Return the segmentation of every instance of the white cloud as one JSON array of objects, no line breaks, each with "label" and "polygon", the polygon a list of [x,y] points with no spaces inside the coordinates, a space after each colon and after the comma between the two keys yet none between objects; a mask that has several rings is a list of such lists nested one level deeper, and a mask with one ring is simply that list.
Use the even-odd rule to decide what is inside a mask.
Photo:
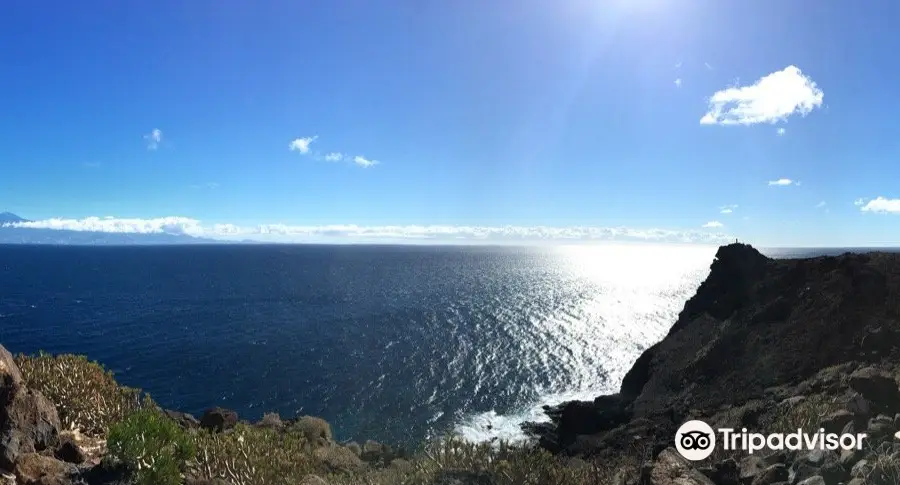
[{"label": "white cloud", "polygon": [[714,67],[709,64],[708,62],[704,62],[704,66],[709,70],[714,70]]},{"label": "white cloud", "polygon": [[720,207],[720,213],[723,214],[730,214],[734,212],[734,210],[738,208],[738,204],[731,204],[729,205],[725,205]]},{"label": "white cloud", "polygon": [[711,221],[706,223],[701,227],[706,228],[721,228],[725,225],[718,221]]},{"label": "white cloud", "polygon": [[147,150],[156,150],[161,143],[163,138],[163,132],[157,128],[152,130],[149,134],[144,135],[144,138],[147,143]]},{"label": "white cloud", "polygon": [[319,136],[313,136],[311,137],[297,138],[292,141],[289,145],[289,149],[292,151],[298,151],[302,154],[307,154],[310,150],[310,144],[316,140]]},{"label": "white cloud", "polygon": [[680,61],[675,64],[675,69],[679,69],[681,68],[683,63]]},{"label": "white cloud", "polygon": [[[790,179],[786,178],[782,178],[777,180],[768,181],[768,185],[771,186],[789,186],[796,183]],[[799,183],[795,184],[799,185]]]},{"label": "white cloud", "polygon": [[786,133],[786,129],[782,127],[777,129],[776,132],[778,136],[784,136]]},{"label": "white cloud", "polygon": [[366,158],[358,155],[353,158],[353,162],[357,165],[366,168],[379,164],[379,162],[375,160],[371,160]]},{"label": "white cloud", "polygon": [[120,233],[155,234],[166,233],[225,240],[250,239],[278,242],[337,241],[372,241],[399,240],[503,242],[552,241],[623,241],[680,242],[717,244],[731,240],[732,236],[708,231],[578,226],[561,227],[543,226],[477,226],[409,225],[361,226],[355,224],[307,226],[276,224],[245,226],[224,223],[204,224],[200,220],[184,217],[166,217],[147,219],[102,217],[90,217],[83,219],[51,219],[6,225],[13,227]]},{"label": "white cloud", "polygon": [[826,206],[828,204],[824,201],[825,200],[821,201],[816,205],[816,208],[822,208]]},{"label": "white cloud", "polygon": [[36,228],[78,231],[145,234],[162,233],[197,235],[202,234],[203,230],[198,220],[184,217],[166,217],[146,219],[130,218],[116,218],[107,216],[103,218],[97,217],[90,217],[82,219],[65,219],[57,218],[3,225],[7,227]]},{"label": "white cloud", "polygon": [[866,202],[867,201],[863,198],[859,198],[854,201],[854,205],[857,206],[861,206],[865,204]]},{"label": "white cloud", "polygon": [[727,88],[713,94],[709,99],[709,110],[700,120],[701,124],[739,125],[749,125],[761,123],[773,123],[787,119],[790,115],[799,114],[804,116],[822,105],[824,94],[809,77],[803,75],[800,69],[792,65],[780,71],[772,73],[761,78],[753,85]]},{"label": "white cloud", "polygon": [[862,198],[856,201],[855,205],[861,206],[861,211],[865,212],[884,213],[900,213],[900,199],[890,199],[880,196],[869,201],[863,205]]},{"label": "white cloud", "polygon": [[[332,162],[349,161],[359,166],[365,168],[371,167],[380,163],[380,161],[368,159],[362,156],[358,155],[352,158],[340,152],[329,152],[323,156],[318,151],[312,156],[315,160]],[[297,151],[305,155],[311,152],[310,144],[318,139],[318,136],[299,138],[293,140],[289,145],[290,151]]]},{"label": "white cloud", "polygon": [[675,86],[680,88],[682,84],[682,80],[681,78],[677,78],[674,82]]}]

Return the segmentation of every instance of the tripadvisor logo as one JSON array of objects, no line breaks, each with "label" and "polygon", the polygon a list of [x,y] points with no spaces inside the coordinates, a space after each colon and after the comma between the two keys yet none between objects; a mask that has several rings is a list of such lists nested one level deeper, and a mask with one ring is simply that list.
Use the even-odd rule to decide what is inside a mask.
[{"label": "tripadvisor logo", "polygon": [[675,442],[676,450],[685,458],[692,461],[698,461],[707,458],[713,451],[715,447],[715,434],[713,430],[707,423],[697,420],[693,420],[685,423],[676,431]]},{"label": "tripadvisor logo", "polygon": [[758,433],[749,433],[745,427],[738,432],[731,428],[718,428],[718,435],[705,421],[693,420],[685,423],[676,431],[675,442],[676,450],[685,458],[692,461],[704,460],[711,455],[718,440],[724,450],[744,450],[750,454],[765,449],[778,450],[862,450],[863,440],[868,436],[864,433],[848,434],[825,433],[823,428],[814,433],[809,434],[800,429],[792,433],[776,433],[765,435]]}]

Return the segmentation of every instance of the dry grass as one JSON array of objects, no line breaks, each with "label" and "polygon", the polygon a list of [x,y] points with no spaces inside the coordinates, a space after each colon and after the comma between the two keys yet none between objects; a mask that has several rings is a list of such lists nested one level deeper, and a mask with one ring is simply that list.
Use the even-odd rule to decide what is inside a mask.
[{"label": "dry grass", "polygon": [[801,429],[810,431],[819,429],[821,422],[825,417],[841,408],[840,404],[836,402],[836,398],[823,395],[812,395],[793,405],[785,403],[768,426],[767,432],[774,433],[789,433]]},{"label": "dry grass", "polygon": [[864,478],[866,483],[891,485],[900,483],[900,453],[896,452],[891,443],[883,443],[878,446],[869,448],[868,453],[867,461],[869,465],[865,470],[865,475],[859,478]]},{"label": "dry grass", "polygon": [[284,427],[284,424],[279,414],[277,413],[265,413],[263,417],[259,423],[257,423],[257,426],[274,429],[280,429]]}]

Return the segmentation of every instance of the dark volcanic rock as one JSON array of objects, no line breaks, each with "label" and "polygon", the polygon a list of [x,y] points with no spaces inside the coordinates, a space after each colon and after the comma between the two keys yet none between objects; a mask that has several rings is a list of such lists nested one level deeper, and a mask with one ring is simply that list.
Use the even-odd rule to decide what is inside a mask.
[{"label": "dark volcanic rock", "polygon": [[651,364],[661,343],[656,343],[644,351],[625,375],[620,388],[620,395],[633,399],[638,396],[641,392],[644,386],[650,378],[651,368]]},{"label": "dark volcanic rock", "polygon": [[900,404],[900,390],[896,381],[892,375],[873,367],[865,367],[855,371],[850,375],[849,384],[851,388],[860,393],[862,397],[874,404],[878,409],[895,408]]},{"label": "dark volcanic rock", "polygon": [[672,448],[667,448],[660,453],[650,472],[649,483],[653,485],[716,485],[710,479],[694,468]]},{"label": "dark volcanic rock", "polygon": [[630,410],[630,400],[617,394],[608,396],[600,396],[592,402],[571,401],[554,408],[548,408],[546,412],[557,426],[556,439],[556,445],[560,450],[574,443],[578,435],[589,435],[612,429],[630,421],[632,414]]},{"label": "dark volcanic rock", "polygon": [[55,406],[38,391],[26,388],[20,372],[8,351],[0,345],[0,469],[12,471],[19,455],[41,451],[54,448],[58,444],[60,423]]},{"label": "dark volcanic rock", "polygon": [[4,406],[8,404],[19,390],[24,387],[24,380],[18,367],[15,363],[13,356],[7,349],[0,345],[0,406]]},{"label": "dark volcanic rock", "polygon": [[199,420],[191,414],[172,410],[164,410],[166,415],[184,429],[194,429],[198,428],[202,425]]},{"label": "dark volcanic rock", "polygon": [[200,426],[205,429],[220,432],[233,428],[238,422],[238,416],[236,412],[232,410],[217,407],[206,410],[200,421]]},{"label": "dark volcanic rock", "polygon": [[77,464],[83,463],[86,459],[85,453],[83,451],[78,445],[73,438],[68,436],[60,440],[61,441],[54,454],[57,459],[68,463]]},{"label": "dark volcanic rock", "polygon": [[850,412],[846,410],[839,410],[825,417],[821,423],[822,428],[824,429],[826,433],[841,433],[844,428],[848,423],[852,423],[854,419],[854,415]]},{"label": "dark volcanic rock", "polygon": [[69,485],[73,483],[73,479],[77,474],[77,468],[72,464],[60,461],[54,458],[44,456],[34,453],[27,453],[19,457],[15,465],[14,473],[16,477],[17,483],[25,485]]},{"label": "dark volcanic rock", "polygon": [[98,465],[86,469],[81,472],[79,477],[81,481],[89,485],[133,485],[134,483],[127,467],[120,463],[114,463],[110,460],[103,459]]},{"label": "dark volcanic rock", "polygon": [[739,485],[740,471],[737,463],[733,458],[729,458],[713,467],[712,473],[710,477],[716,485]]},{"label": "dark volcanic rock", "polygon": [[[657,421],[664,417],[679,424],[690,417],[711,416],[724,407],[738,408],[753,400],[762,403],[754,412],[743,412],[738,424],[750,427],[766,424],[759,419],[772,407],[769,395],[782,399],[791,387],[806,382],[806,392],[825,392],[847,386],[845,369],[873,366],[877,369],[890,367],[900,356],[900,255],[887,253],[847,254],[835,257],[785,260],[768,259],[749,245],[733,244],[718,249],[707,278],[684,308],[664,339],[644,351],[623,379],[619,394],[605,398],[616,404],[602,414],[594,403],[565,403],[550,409],[551,424],[529,428],[549,450],[572,449],[577,441],[580,452],[591,453],[589,442],[598,447],[610,441],[602,435],[614,434],[626,421],[649,417]],[[855,399],[852,410],[857,419],[865,416],[861,407],[873,406],[876,411],[900,408],[900,389],[891,374],[876,370],[857,371],[850,385],[863,397]],[[835,415],[828,428],[846,425],[844,417]],[[672,438],[659,432],[655,441]],[[818,373],[830,368],[836,370],[823,376]]]},{"label": "dark volcanic rock", "polygon": [[772,465],[767,468],[752,481],[752,485],[772,485],[781,482],[788,481],[789,475],[788,471],[784,464],[778,464]]}]

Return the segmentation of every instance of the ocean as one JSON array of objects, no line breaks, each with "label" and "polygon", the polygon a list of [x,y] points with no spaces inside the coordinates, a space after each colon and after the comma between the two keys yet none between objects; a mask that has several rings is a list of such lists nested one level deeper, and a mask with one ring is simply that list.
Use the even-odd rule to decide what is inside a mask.
[{"label": "ocean", "polygon": [[142,388],[164,407],[200,414],[211,405],[231,408],[252,421],[273,410],[285,417],[308,413],[328,419],[338,440],[374,440],[412,446],[428,438],[454,432],[472,441],[522,438],[520,423],[545,419],[540,406],[616,391],[623,375],[643,349],[662,338],[709,270],[716,248],[692,246],[606,245],[517,248],[505,247],[213,245],[209,246],[0,246],[0,342],[12,352],[79,353],[106,365],[122,384]]}]

